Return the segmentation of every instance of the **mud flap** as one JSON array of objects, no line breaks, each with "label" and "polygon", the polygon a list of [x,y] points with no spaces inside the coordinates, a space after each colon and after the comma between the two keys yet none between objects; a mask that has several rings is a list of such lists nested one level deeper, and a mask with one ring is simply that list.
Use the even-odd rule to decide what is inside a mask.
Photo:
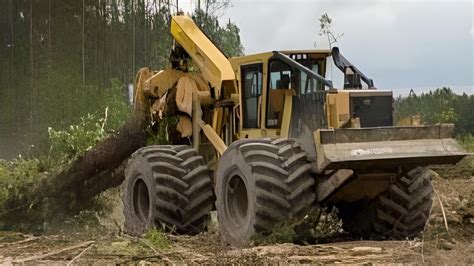
[{"label": "mud flap", "polygon": [[467,155],[453,137],[453,124],[441,124],[432,126],[388,127],[366,128],[331,129],[321,129],[313,132],[316,148],[316,160],[313,164],[314,169],[319,173],[325,170],[338,169],[349,169],[361,171],[373,169],[380,170],[394,169],[400,166],[419,166],[435,164],[454,164]]}]

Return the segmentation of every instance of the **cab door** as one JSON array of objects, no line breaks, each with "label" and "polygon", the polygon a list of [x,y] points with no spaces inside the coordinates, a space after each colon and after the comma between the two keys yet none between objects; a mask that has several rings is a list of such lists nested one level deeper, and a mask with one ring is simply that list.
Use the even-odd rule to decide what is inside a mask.
[{"label": "cab door", "polygon": [[257,132],[259,132],[261,117],[262,96],[263,72],[263,63],[259,63],[255,64],[241,66],[241,91],[242,125],[242,138],[253,138],[260,137]]}]

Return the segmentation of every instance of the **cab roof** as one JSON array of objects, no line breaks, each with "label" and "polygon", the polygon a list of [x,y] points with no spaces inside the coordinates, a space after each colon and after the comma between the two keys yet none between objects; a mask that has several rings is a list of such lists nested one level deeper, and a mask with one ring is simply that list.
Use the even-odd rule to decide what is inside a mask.
[{"label": "cab roof", "polygon": [[[329,49],[309,49],[305,50],[283,50],[277,51],[290,57],[294,55],[298,56],[299,55],[303,55],[311,57],[309,58],[319,59],[323,59],[331,55],[331,50]],[[275,51],[269,51],[267,52],[263,52],[252,54],[248,54],[246,55],[229,58],[230,62],[235,62],[250,61],[254,59],[261,59],[271,57]]]},{"label": "cab roof", "polygon": [[306,50],[286,50],[278,51],[284,54],[324,54],[328,55],[331,54],[331,50],[329,49],[310,49]]}]

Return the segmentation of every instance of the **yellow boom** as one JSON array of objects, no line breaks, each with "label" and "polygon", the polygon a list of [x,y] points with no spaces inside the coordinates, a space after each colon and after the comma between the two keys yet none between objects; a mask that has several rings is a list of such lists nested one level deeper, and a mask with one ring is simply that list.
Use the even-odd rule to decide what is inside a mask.
[{"label": "yellow boom", "polygon": [[221,90],[222,84],[225,81],[235,81],[235,74],[229,61],[227,58],[209,39],[200,29],[189,16],[183,15],[178,16],[173,16],[171,23],[171,33],[174,38],[185,50],[189,54],[193,61],[199,68],[203,76],[215,90],[215,95],[219,98]]}]

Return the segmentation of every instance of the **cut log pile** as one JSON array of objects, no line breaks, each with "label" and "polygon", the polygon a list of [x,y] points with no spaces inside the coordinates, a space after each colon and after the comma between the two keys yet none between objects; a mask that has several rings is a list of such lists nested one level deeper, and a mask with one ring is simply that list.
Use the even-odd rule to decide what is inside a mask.
[{"label": "cut log pile", "polygon": [[197,74],[186,73],[174,70],[167,70],[159,72],[154,75],[147,73],[147,70],[143,70],[144,75],[150,76],[143,84],[143,94],[152,102],[150,110],[152,123],[159,123],[165,117],[177,116],[178,120],[175,130],[181,134],[181,138],[191,137],[192,133],[192,121],[191,121],[194,92],[200,96],[210,96],[210,89],[201,75]]}]

